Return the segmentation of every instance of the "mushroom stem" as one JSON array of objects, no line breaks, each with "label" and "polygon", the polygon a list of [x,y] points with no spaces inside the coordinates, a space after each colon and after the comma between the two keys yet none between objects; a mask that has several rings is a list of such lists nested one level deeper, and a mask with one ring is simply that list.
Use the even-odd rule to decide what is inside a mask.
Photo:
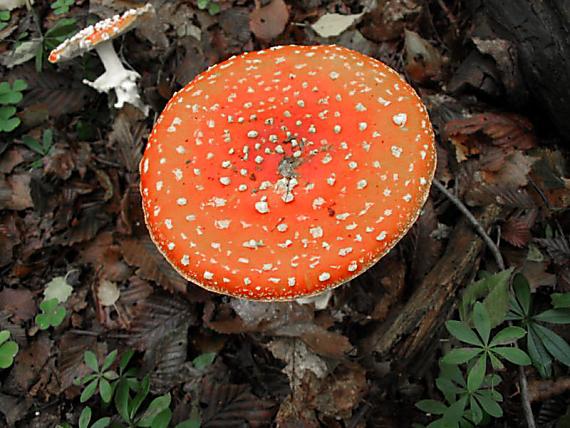
[{"label": "mushroom stem", "polygon": [[148,106],[144,105],[138,92],[136,82],[141,77],[137,72],[125,69],[114,48],[112,41],[109,40],[96,46],[95,49],[105,68],[105,72],[93,82],[84,79],[83,83],[95,89],[99,92],[103,92],[107,93],[112,90],[116,90],[117,102],[113,105],[117,108],[122,108],[125,102],[131,104],[143,111],[146,116],[148,113]]}]

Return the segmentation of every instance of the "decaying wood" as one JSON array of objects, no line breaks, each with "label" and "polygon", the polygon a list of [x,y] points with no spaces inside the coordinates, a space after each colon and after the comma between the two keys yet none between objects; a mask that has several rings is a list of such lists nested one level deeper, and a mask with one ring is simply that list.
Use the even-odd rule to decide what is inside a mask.
[{"label": "decaying wood", "polygon": [[[374,353],[382,359],[386,358],[403,365],[409,365],[438,336],[433,333],[439,330],[453,308],[459,290],[465,285],[466,281],[473,273],[477,266],[476,262],[485,244],[467,219],[462,219],[452,236],[443,256],[419,286],[403,308],[396,309],[399,313],[385,331],[381,325],[377,333],[370,336],[371,340],[362,346],[365,353]],[[475,216],[480,225],[487,231],[501,216],[502,208],[490,204]]]}]

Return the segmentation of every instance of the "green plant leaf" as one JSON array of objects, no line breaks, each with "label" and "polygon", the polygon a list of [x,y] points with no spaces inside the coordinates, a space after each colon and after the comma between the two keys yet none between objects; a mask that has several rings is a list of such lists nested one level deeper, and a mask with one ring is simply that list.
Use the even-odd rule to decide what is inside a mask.
[{"label": "green plant leaf", "polygon": [[116,359],[118,352],[117,350],[113,350],[112,352],[107,355],[103,363],[101,368],[101,372],[104,372],[108,370]]},{"label": "green plant leaf", "polygon": [[539,324],[534,324],[533,327],[545,348],[554,358],[567,366],[570,366],[570,347],[567,342],[551,330]]},{"label": "green plant leaf", "polygon": [[479,389],[485,377],[486,369],[486,356],[482,354],[476,362],[469,370],[467,378],[467,387],[468,391],[472,393]]},{"label": "green plant leaf", "polygon": [[483,394],[476,394],[476,398],[485,412],[491,416],[498,418],[502,417],[503,413],[502,409],[499,404],[495,401],[488,397]]},{"label": "green plant leaf", "polygon": [[533,318],[539,321],[546,322],[554,324],[570,324],[570,309],[566,308],[562,309],[553,309],[547,310],[541,313],[534,316]]},{"label": "green plant leaf", "polygon": [[17,110],[15,106],[2,106],[0,109],[0,132],[11,132],[19,126],[21,122],[19,118],[14,116]]},{"label": "green plant leaf", "polygon": [[161,412],[153,419],[151,424],[151,428],[168,428],[168,426],[172,417],[172,412],[168,407]]},{"label": "green plant leaf", "polygon": [[82,392],[80,398],[80,402],[83,403],[90,399],[94,394],[97,388],[98,383],[96,379],[86,386],[84,390]]},{"label": "green plant leaf", "polygon": [[523,274],[517,273],[513,280],[513,288],[515,295],[516,300],[519,305],[521,310],[524,315],[530,314],[531,307],[530,286]]},{"label": "green plant leaf", "polygon": [[535,330],[533,324],[530,324],[527,336],[527,349],[535,367],[536,367],[542,377],[550,377],[552,366],[552,359],[543,344]]},{"label": "green plant leaf", "polygon": [[12,86],[12,90],[16,91],[21,92],[27,89],[28,87],[28,85],[26,81],[21,79],[16,79],[18,80],[15,80]]},{"label": "green plant leaf", "polygon": [[482,342],[474,331],[468,326],[463,322],[454,320],[450,320],[445,323],[446,327],[450,334],[459,340],[466,343],[474,345],[481,346]]},{"label": "green plant leaf", "polygon": [[207,8],[210,0],[197,0],[197,7],[201,10],[203,10]]},{"label": "green plant leaf", "polygon": [[419,409],[426,413],[436,415],[440,415],[444,414],[447,408],[442,402],[434,400],[429,399],[427,400],[421,400],[414,405]]},{"label": "green plant leaf", "polygon": [[131,359],[135,352],[131,349],[129,349],[123,353],[120,360],[119,365],[119,373],[122,374],[127,367]]},{"label": "green plant leaf", "polygon": [[115,395],[115,406],[119,414],[125,422],[130,422],[131,419],[129,415],[129,386],[126,380],[121,379],[118,384]]},{"label": "green plant leaf", "polygon": [[111,402],[113,390],[109,382],[104,378],[100,378],[99,381],[99,392],[102,399],[105,403],[109,403]]},{"label": "green plant leaf", "polygon": [[475,424],[475,425],[479,425],[479,424],[483,419],[483,412],[481,408],[475,399],[473,395],[469,399],[469,405],[471,412],[471,418]]},{"label": "green plant leaf", "polygon": [[464,413],[468,398],[469,397],[465,396],[453,403],[449,406],[444,414],[444,417],[445,423],[457,424],[462,418]]},{"label": "green plant leaf", "polygon": [[219,13],[221,9],[220,5],[218,3],[210,2],[208,6],[208,11],[210,15],[215,15]]},{"label": "green plant leaf", "polygon": [[500,370],[504,369],[504,366],[500,359],[495,355],[495,354],[491,353],[486,354],[488,355],[492,366],[494,370]]},{"label": "green plant leaf", "polygon": [[531,360],[529,356],[525,352],[518,348],[514,347],[504,347],[498,346],[492,348],[492,352],[498,354],[505,359],[512,363],[523,366],[531,364]]},{"label": "green plant leaf", "polygon": [[570,292],[568,293],[554,293],[550,295],[553,307],[557,309],[570,308]]},{"label": "green plant leaf", "polygon": [[491,328],[491,324],[489,316],[487,310],[483,304],[479,302],[477,302],[474,307],[473,316],[473,320],[475,328],[479,334],[484,344],[488,344]]},{"label": "green plant leaf", "polygon": [[490,342],[490,346],[509,344],[515,342],[525,336],[526,332],[523,328],[518,327],[514,326],[508,326],[502,330],[497,333]]},{"label": "green plant leaf", "polygon": [[177,428],[200,428],[201,426],[201,421],[198,416],[198,418],[197,419],[193,419],[193,418],[185,420],[186,421],[181,422],[174,427]]},{"label": "green plant leaf", "polygon": [[487,310],[492,327],[496,327],[504,321],[509,308],[509,280],[513,272],[513,268],[511,268],[497,273],[486,279],[489,284],[489,292],[483,301],[483,304]]},{"label": "green plant leaf", "polygon": [[111,418],[109,417],[104,417],[95,422],[91,427],[92,428],[105,428],[109,426],[111,422]]},{"label": "green plant leaf", "polygon": [[84,356],[84,361],[85,363],[89,368],[95,372],[99,372],[99,368],[97,358],[95,354],[91,351],[87,350],[89,351],[85,351]]},{"label": "green plant leaf", "polygon": [[[0,369],[5,369],[11,366],[18,351],[19,347],[16,342],[7,340],[10,334],[10,333],[5,330],[0,333],[3,333],[3,339],[4,340],[0,339]],[[6,331],[9,334],[6,338]]]},{"label": "green plant leaf", "polygon": [[129,415],[131,420],[133,420],[139,409],[142,403],[147,396],[149,392],[150,388],[150,379],[147,374],[143,379],[139,385],[139,389],[136,395],[130,404],[129,409]]},{"label": "green plant leaf", "polygon": [[207,353],[204,353],[193,359],[192,363],[195,368],[200,370],[204,369],[212,364],[216,356],[216,352],[211,352]]},{"label": "green plant leaf", "polygon": [[141,427],[150,427],[155,417],[158,415],[170,406],[171,398],[170,393],[163,395],[156,398],[150,403],[147,409],[143,414],[137,425]]},{"label": "green plant leaf", "polygon": [[82,411],[80,415],[79,422],[79,428],[88,428],[89,423],[91,419],[92,413],[92,409],[88,406],[82,410]]},{"label": "green plant leaf", "polygon": [[482,348],[456,348],[447,353],[442,359],[442,362],[446,364],[461,364],[465,363],[469,361],[478,355],[482,352]]},{"label": "green plant leaf", "polygon": [[31,150],[37,153],[38,154],[43,155],[43,148],[38,141],[31,137],[27,135],[22,137],[22,143],[25,145]]}]

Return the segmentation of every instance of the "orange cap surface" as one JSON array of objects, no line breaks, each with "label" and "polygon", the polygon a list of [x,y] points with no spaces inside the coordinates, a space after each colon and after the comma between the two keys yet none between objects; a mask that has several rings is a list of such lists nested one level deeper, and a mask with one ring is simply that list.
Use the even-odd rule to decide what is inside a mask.
[{"label": "orange cap surface", "polygon": [[398,242],[416,220],[428,195],[436,164],[433,132],[426,109],[413,89],[393,69],[365,55],[337,46],[283,46],[236,56],[207,70],[175,95],[169,102],[154,127],[141,162],[141,189],[146,222],[153,240],[172,265],[187,279],[215,292],[259,300],[285,300],[315,294],[341,284],[365,271]]}]

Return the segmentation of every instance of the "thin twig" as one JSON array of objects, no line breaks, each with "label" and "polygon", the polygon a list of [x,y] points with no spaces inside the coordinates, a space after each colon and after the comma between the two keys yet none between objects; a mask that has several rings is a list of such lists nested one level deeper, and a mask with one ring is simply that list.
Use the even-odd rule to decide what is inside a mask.
[{"label": "thin twig", "polygon": [[[503,258],[497,246],[477,220],[461,200],[446,189],[443,184],[434,178],[433,183],[466,217],[484,241],[493,255],[500,270],[504,270],[505,266]],[[523,409],[528,428],[536,428],[536,424],[534,418],[529,398],[528,385],[523,366],[519,366],[519,380]]]},{"label": "thin twig", "polygon": [[432,183],[462,212],[472,225],[484,241],[493,255],[500,270],[505,270],[505,264],[499,249],[467,207],[440,182],[435,178]]}]

